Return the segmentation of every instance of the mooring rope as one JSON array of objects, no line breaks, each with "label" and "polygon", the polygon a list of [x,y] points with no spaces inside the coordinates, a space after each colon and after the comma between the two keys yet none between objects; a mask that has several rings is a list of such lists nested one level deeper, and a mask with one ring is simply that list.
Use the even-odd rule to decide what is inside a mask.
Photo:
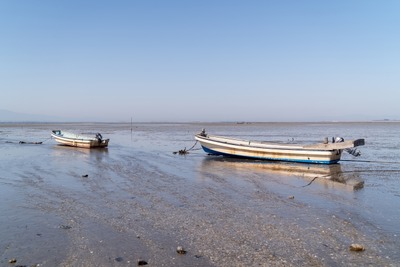
[{"label": "mooring rope", "polygon": [[315,177],[307,184],[299,187],[305,187],[310,185],[318,178],[322,178],[329,177],[335,175],[339,175],[347,173],[361,173],[378,172],[396,172],[394,173],[400,172],[400,169],[386,169],[381,170],[359,170],[343,171],[331,174],[318,176]]},{"label": "mooring rope", "polygon": [[196,139],[196,141],[192,147],[188,149],[186,149],[186,147],[182,150],[176,151],[172,153],[175,154],[184,155],[188,153],[190,152],[188,151],[198,150],[201,148],[195,149],[193,148],[197,145],[198,141]]},{"label": "mooring rope", "polygon": [[42,141],[42,143],[43,143],[53,138],[51,137],[48,138]]},{"label": "mooring rope", "polygon": [[369,160],[351,160],[341,159],[341,161],[357,162],[364,163],[378,163],[393,164],[400,164],[400,162],[383,161]]},{"label": "mooring rope", "polygon": [[310,185],[318,178],[328,177],[331,175],[324,175],[322,176],[317,176],[312,179],[308,184],[302,186],[300,187],[305,187]]},{"label": "mooring rope", "polygon": [[50,137],[42,141],[28,141],[14,140],[16,139],[12,140],[6,140],[5,143],[11,143],[26,144],[42,144],[47,141],[51,139],[53,137]]}]

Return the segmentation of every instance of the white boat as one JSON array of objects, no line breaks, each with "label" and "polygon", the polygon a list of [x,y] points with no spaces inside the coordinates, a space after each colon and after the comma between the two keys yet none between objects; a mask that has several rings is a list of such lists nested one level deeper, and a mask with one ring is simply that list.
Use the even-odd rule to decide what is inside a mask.
[{"label": "white boat", "polygon": [[61,131],[62,130],[53,130],[51,136],[59,143],[63,145],[76,147],[87,148],[98,148],[107,147],[109,142],[109,139],[103,139],[102,134],[98,133],[94,136],[78,135],[73,133]]},{"label": "white boat", "polygon": [[195,135],[195,139],[200,143],[204,151],[209,154],[215,155],[232,156],[267,160],[280,161],[327,164],[333,164],[339,162],[343,149],[354,155],[360,154],[359,152],[352,148],[363,145],[365,143],[364,139],[345,141],[340,137],[330,143],[326,139],[321,143],[305,145],[299,144],[290,144],[243,140],[227,137],[211,135],[206,134],[205,129],[200,133]]}]

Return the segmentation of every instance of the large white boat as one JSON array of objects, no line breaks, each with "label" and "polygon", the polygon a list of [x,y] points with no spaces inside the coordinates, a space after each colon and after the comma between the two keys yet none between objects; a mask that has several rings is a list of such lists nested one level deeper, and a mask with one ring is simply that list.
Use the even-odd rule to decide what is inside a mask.
[{"label": "large white boat", "polygon": [[273,142],[243,140],[227,137],[212,135],[207,134],[204,129],[201,133],[195,135],[195,139],[200,142],[203,149],[206,153],[215,155],[232,156],[258,159],[279,161],[298,162],[309,163],[330,164],[337,163],[341,159],[342,151],[346,150],[356,155],[358,152],[351,149],[358,146],[364,145],[364,139],[345,141],[341,138],[337,138],[332,142],[328,142],[327,139],[320,143],[303,145],[299,144],[271,143]]}]

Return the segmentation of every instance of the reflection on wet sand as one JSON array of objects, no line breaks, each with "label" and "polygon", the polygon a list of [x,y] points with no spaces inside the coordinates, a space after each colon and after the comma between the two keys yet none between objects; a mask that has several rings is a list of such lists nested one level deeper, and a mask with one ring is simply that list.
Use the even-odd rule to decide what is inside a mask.
[{"label": "reflection on wet sand", "polygon": [[100,156],[106,154],[108,154],[109,151],[108,148],[101,148],[91,149],[75,147],[68,146],[62,145],[55,145],[54,148],[54,155],[57,156],[64,156],[65,154],[66,153],[71,154],[69,153],[73,153],[91,156]]},{"label": "reflection on wet sand", "polygon": [[340,164],[325,165],[317,164],[288,163],[284,162],[276,162],[252,160],[236,158],[209,156],[202,161],[201,168],[206,171],[216,173],[228,168],[245,173],[259,171],[266,172],[272,175],[293,176],[301,177],[307,181],[306,187],[314,183],[322,184],[327,187],[341,188],[349,190],[357,190],[363,188],[364,182],[356,172],[343,172]]},{"label": "reflection on wet sand", "polygon": [[104,148],[92,149],[72,147],[68,146],[57,145],[53,147],[51,154],[52,158],[63,165],[67,164],[70,165],[72,164],[75,168],[87,166],[87,163],[91,165],[96,169],[104,165],[109,157],[109,152],[108,148]]}]

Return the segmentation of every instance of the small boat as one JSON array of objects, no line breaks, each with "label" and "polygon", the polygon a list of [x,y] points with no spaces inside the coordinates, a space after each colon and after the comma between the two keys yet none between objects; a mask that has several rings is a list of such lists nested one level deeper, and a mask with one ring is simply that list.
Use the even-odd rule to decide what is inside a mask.
[{"label": "small boat", "polygon": [[107,147],[109,142],[109,139],[103,139],[102,134],[98,133],[94,136],[78,135],[73,133],[61,131],[62,130],[53,130],[51,136],[54,137],[57,142],[63,145],[76,147],[87,148],[100,148]]},{"label": "small boat", "polygon": [[364,139],[346,141],[342,138],[338,137],[329,143],[327,138],[321,143],[305,145],[299,144],[290,144],[243,140],[220,136],[208,135],[203,128],[201,133],[195,135],[195,139],[200,143],[204,151],[209,154],[214,155],[231,156],[258,159],[278,161],[326,164],[333,164],[339,162],[343,150],[348,152],[356,156],[360,155],[360,152],[352,148],[366,144]]}]

